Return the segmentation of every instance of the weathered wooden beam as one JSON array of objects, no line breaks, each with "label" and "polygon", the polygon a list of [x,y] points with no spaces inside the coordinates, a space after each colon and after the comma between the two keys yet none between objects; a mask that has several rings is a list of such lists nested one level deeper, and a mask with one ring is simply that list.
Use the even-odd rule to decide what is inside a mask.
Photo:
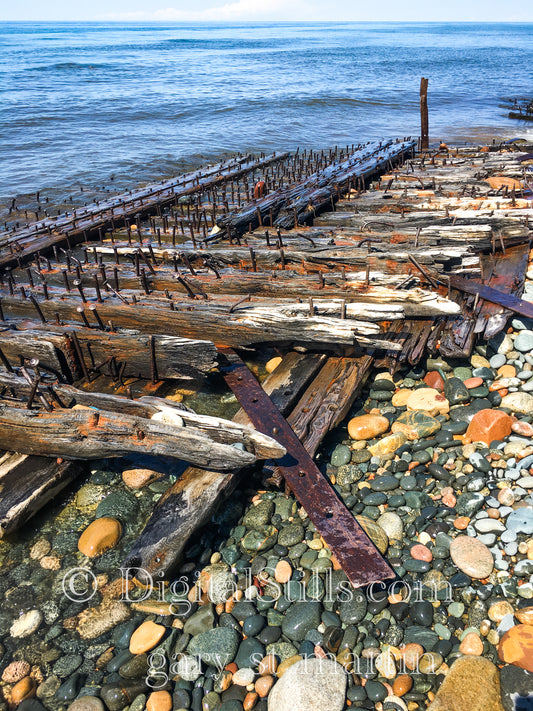
[{"label": "weathered wooden beam", "polygon": [[[182,310],[171,309],[168,300],[115,304],[110,299],[98,305],[97,310],[104,323],[112,322],[115,327],[137,330],[141,333],[171,335],[195,339],[209,339],[216,343],[238,347],[260,343],[303,343],[353,346],[356,341],[362,345],[380,348],[396,347],[379,335],[379,328],[368,322],[355,322],[348,319],[321,317],[286,316],[278,311],[274,305],[271,309],[249,309],[245,306],[233,312],[226,306],[220,306],[211,302],[191,300]],[[81,318],[76,309],[78,304],[73,297],[53,298],[39,302],[44,316],[48,320],[53,321],[56,314],[62,319],[80,323]],[[19,318],[27,318],[31,312],[29,301],[6,295],[1,297],[4,315]]]},{"label": "weathered wooden beam", "polygon": [[246,440],[246,444],[251,445],[255,451],[243,451],[231,445],[217,442],[196,427],[167,425],[153,419],[114,413],[110,411],[85,409],[62,409],[51,412],[39,412],[0,404],[0,448],[14,450],[26,454],[35,454],[73,459],[95,459],[122,456],[127,452],[173,457],[202,466],[206,466],[225,471],[254,463],[258,456],[272,456],[268,450],[282,457],[284,450],[273,440],[260,443],[251,435]]},{"label": "weathered wooden beam", "polygon": [[[74,329],[86,364],[91,372],[97,372],[113,358],[118,370],[125,363],[121,375],[124,380],[128,377],[166,379],[201,380],[217,363],[217,352],[213,343],[205,340],[196,340],[161,334],[154,335],[144,334],[113,333],[100,330],[96,321],[93,329],[79,326]],[[40,367],[55,373],[60,372],[59,367],[65,361],[68,366],[69,382],[81,376],[83,372],[79,357],[72,343],[72,326],[58,326],[54,323],[48,323],[36,328],[33,322],[20,322],[16,323],[19,330],[6,330],[0,333],[0,346],[10,361],[19,362],[19,356],[26,358],[38,358]],[[60,361],[56,351],[60,346],[65,357]],[[86,315],[92,322],[93,316],[91,310],[87,308]]]},{"label": "weathered wooden beam", "polygon": [[23,525],[52,499],[75,478],[85,471],[85,465],[80,461],[62,461],[40,456],[31,456],[7,452],[0,457],[0,539],[11,533]]}]

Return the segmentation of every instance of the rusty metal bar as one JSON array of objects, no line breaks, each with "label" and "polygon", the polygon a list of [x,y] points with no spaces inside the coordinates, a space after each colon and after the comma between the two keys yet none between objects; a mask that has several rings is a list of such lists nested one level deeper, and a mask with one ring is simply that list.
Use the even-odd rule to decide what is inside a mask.
[{"label": "rusty metal bar", "polygon": [[281,415],[248,368],[231,348],[220,348],[219,352],[226,360],[219,367],[228,385],[234,393],[251,421],[258,430],[273,437],[287,449],[287,454],[276,463],[286,481],[339,562],[351,583],[357,587],[396,577],[395,573],[322,474],[288,423]]},{"label": "rusty metal bar", "polygon": [[515,296],[501,291],[485,285],[477,281],[454,276],[449,277],[451,287],[470,294],[476,295],[485,300],[501,306],[509,310],[529,318],[533,318],[533,303],[526,301]]}]

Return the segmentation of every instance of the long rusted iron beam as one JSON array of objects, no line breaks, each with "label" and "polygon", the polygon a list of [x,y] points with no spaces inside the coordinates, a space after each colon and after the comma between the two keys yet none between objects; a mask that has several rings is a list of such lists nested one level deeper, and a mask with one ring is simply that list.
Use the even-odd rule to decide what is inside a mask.
[{"label": "long rusted iron beam", "polygon": [[339,562],[351,583],[357,587],[397,577],[395,573],[322,474],[294,432],[261,387],[252,373],[232,349],[219,349],[228,361],[219,367],[228,385],[232,390],[252,422],[257,429],[274,437],[287,449],[287,454],[277,462],[278,470],[283,476]]}]

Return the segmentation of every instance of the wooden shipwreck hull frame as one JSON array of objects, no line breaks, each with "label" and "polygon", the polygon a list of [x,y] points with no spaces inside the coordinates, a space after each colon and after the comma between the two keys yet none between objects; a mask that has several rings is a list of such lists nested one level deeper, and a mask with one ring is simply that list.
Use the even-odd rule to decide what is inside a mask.
[{"label": "wooden shipwreck hull frame", "polygon": [[[88,438],[88,421],[118,407],[120,423],[158,406],[130,398],[163,393],[167,383],[198,382],[221,362],[217,346],[253,349],[274,345],[284,356],[281,365],[262,385],[312,457],[327,431],[343,419],[373,366],[395,371],[404,363],[415,364],[428,353],[456,357],[469,356],[477,337],[489,338],[503,329],[511,311],[531,316],[531,306],[520,300],[530,247],[529,176],[518,152],[467,149],[416,153],[416,142],[406,139],[318,152],[242,157],[54,218],[37,212],[38,221],[23,227],[14,222],[0,236],[0,415],[6,428],[0,447],[16,441],[24,451],[24,432],[34,432],[25,452],[73,457],[76,438]],[[213,471],[199,458],[163,497],[125,563],[170,575],[192,533],[210,518],[221,498],[237,485],[239,470],[267,452],[246,450]],[[38,508],[27,477],[21,479],[17,515],[8,496],[0,497],[0,531],[9,532]],[[375,557],[364,575],[349,564],[349,536],[331,544],[355,585],[392,575]],[[71,449],[46,449],[33,424],[61,421],[71,424]],[[128,450],[114,439],[110,417],[103,454]],[[47,476],[65,481],[62,463],[53,473]],[[94,412],[65,410],[73,402]],[[242,410],[235,423],[250,422]],[[317,528],[327,533],[327,522],[321,519]],[[320,504],[309,502],[311,518]],[[140,427],[127,420],[130,434]]]}]

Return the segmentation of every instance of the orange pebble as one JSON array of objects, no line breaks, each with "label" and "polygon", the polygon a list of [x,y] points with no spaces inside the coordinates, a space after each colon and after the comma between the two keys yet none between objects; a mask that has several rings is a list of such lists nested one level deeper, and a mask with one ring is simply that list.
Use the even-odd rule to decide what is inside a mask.
[{"label": "orange pebble", "polygon": [[397,677],[394,681],[392,686],[393,694],[399,697],[403,696],[410,691],[413,685],[413,680],[410,676],[406,674],[402,674]]},{"label": "orange pebble", "polygon": [[470,518],[469,518],[465,516],[461,516],[463,517],[458,517],[453,523],[454,527],[459,530],[465,530],[470,522]]},{"label": "orange pebble", "polygon": [[244,711],[251,711],[257,703],[259,697],[257,693],[251,691],[247,693],[243,702],[243,707]]},{"label": "orange pebble", "polygon": [[24,700],[32,697],[35,693],[36,688],[34,680],[30,676],[26,676],[14,685],[11,694],[11,700],[14,705],[17,706]]},{"label": "orange pebble", "polygon": [[169,692],[165,690],[159,690],[151,693],[147,700],[146,707],[146,711],[172,711],[173,704],[172,702],[172,698]]},{"label": "orange pebble", "polygon": [[451,508],[455,507],[456,503],[456,499],[455,495],[450,493],[451,494],[445,494],[442,498],[442,502],[447,506]]},{"label": "orange pebble", "polygon": [[479,377],[474,377],[464,380],[464,384],[467,388],[468,389],[472,389],[481,386],[483,383],[483,379]]},{"label": "orange pebble", "polygon": [[230,663],[225,666],[225,670],[230,671],[233,675],[238,669],[238,667],[236,663],[232,662],[233,663]]},{"label": "orange pebble", "polygon": [[268,694],[274,683],[274,679],[272,675],[268,675],[259,678],[255,683],[255,689],[260,698],[265,698]]},{"label": "orange pebble", "polygon": [[497,373],[499,377],[504,378],[516,377],[516,369],[513,365],[506,364],[497,369]]}]

